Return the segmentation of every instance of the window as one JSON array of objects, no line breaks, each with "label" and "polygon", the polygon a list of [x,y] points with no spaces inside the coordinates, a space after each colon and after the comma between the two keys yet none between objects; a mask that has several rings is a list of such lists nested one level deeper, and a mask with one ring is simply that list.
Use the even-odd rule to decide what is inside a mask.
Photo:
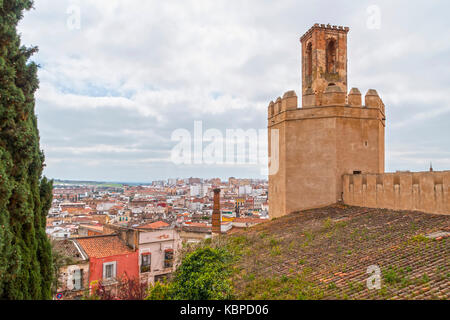
[{"label": "window", "polygon": [[307,76],[311,76],[312,74],[312,45],[310,42],[307,46],[306,55],[306,74]]},{"label": "window", "polygon": [[151,271],[151,253],[143,253],[141,256],[141,271],[139,272],[143,273]]},{"label": "window", "polygon": [[169,273],[165,274],[159,275],[155,275],[154,279],[155,283],[158,282],[165,282],[166,280],[171,278],[171,274]]},{"label": "window", "polygon": [[79,290],[83,289],[82,282],[83,284],[83,269],[78,269],[80,270],[74,270],[73,273],[73,290]]},{"label": "window", "polygon": [[106,280],[111,280],[115,278],[116,276],[116,262],[109,262],[103,264],[103,279]]},{"label": "window", "polygon": [[334,39],[330,39],[327,45],[326,50],[326,65],[327,73],[335,73],[336,71],[336,42]]},{"label": "window", "polygon": [[173,255],[174,257],[173,249],[166,249],[165,251],[164,264],[164,268],[172,268],[173,266]]}]

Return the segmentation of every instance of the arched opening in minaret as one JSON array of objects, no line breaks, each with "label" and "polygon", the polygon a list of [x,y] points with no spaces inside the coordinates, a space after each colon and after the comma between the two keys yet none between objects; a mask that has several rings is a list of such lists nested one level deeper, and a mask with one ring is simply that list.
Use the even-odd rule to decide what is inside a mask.
[{"label": "arched opening in minaret", "polygon": [[307,45],[306,56],[306,75],[308,76],[312,76],[312,43],[310,43]]},{"label": "arched opening in minaret", "polygon": [[334,39],[330,39],[327,45],[326,50],[326,65],[327,73],[335,73],[336,71],[336,42]]}]

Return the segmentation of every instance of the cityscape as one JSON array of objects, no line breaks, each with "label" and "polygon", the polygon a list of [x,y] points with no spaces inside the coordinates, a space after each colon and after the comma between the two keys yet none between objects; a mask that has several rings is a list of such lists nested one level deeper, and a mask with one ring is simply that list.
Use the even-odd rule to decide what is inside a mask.
[{"label": "cityscape", "polygon": [[[450,143],[448,79],[450,47],[448,5],[417,1],[340,3],[331,0],[262,2],[254,0],[240,2],[196,0],[177,1],[0,0],[0,307],[39,300],[39,306],[51,306],[51,316],[86,305],[116,317],[116,310],[142,309],[144,315],[162,311],[167,318],[278,318],[285,313],[302,315],[310,300],[314,315],[349,313],[352,306],[341,302],[328,306],[329,301],[404,300],[409,311],[423,308],[416,300],[430,300],[443,307],[450,299]],[[92,301],[105,301],[106,309]],[[385,312],[384,305],[373,312]]]},{"label": "cityscape", "polygon": [[[110,186],[55,182],[53,192],[53,202],[48,215],[46,231],[48,235],[54,242],[58,252],[65,257],[72,258],[75,264],[60,266],[61,287],[57,290],[67,298],[81,298],[91,282],[102,280],[102,274],[89,276],[89,258],[114,259],[116,255],[124,255],[132,253],[125,239],[115,235],[116,230],[134,231],[144,238],[148,233],[149,240],[136,246],[132,244],[141,255],[127,255],[127,261],[121,261],[128,266],[127,272],[145,279],[148,284],[170,276],[174,270],[173,260],[177,258],[177,254],[183,244],[197,243],[211,237],[212,229],[213,197],[213,189],[220,189],[222,195],[220,201],[222,219],[220,229],[223,234],[232,233],[238,229],[244,229],[268,221],[267,180],[238,179],[232,177],[222,182],[219,178],[208,180],[198,178],[178,179],[169,179],[165,181],[155,181],[148,185],[131,186],[127,185]],[[114,241],[114,253],[109,252],[110,248],[104,241]],[[115,278],[117,270],[113,269],[109,277]],[[102,235],[113,235],[108,238]]]}]

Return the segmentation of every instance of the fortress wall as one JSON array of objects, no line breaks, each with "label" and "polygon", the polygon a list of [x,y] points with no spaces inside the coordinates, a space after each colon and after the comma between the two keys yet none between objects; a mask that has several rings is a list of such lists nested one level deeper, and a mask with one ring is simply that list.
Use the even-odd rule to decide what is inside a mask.
[{"label": "fortress wall", "polygon": [[285,138],[286,150],[287,151],[284,158],[286,163],[286,212],[289,213],[310,208],[320,207],[326,205],[336,203],[336,172],[337,168],[335,131],[336,129],[336,120],[333,118],[308,119],[284,122],[288,133]]},{"label": "fortress wall", "polygon": [[[357,88],[352,88],[348,95],[338,87],[334,85],[328,87],[323,96],[323,103],[320,105],[308,104],[298,109],[298,98],[295,91],[289,91],[284,94],[282,98],[278,97],[275,102],[270,102],[268,109],[268,113],[269,127],[276,123],[287,120],[292,120],[308,118],[330,117],[343,118],[341,117],[349,118],[378,119],[384,123],[385,119],[385,109],[384,104],[375,89],[369,89],[365,96],[365,105],[362,104],[362,98],[361,94]],[[307,96],[303,96],[303,100],[310,98]],[[315,101],[312,97],[311,99],[312,103]]]},{"label": "fortress wall", "polygon": [[[297,108],[297,97],[294,92],[286,92],[282,98],[278,97],[274,103],[273,101],[269,104],[268,113],[268,118],[269,122],[268,131],[268,145],[269,167],[269,182],[268,197],[271,209],[270,208],[272,217],[279,217],[284,215],[286,211],[286,163],[285,159],[286,149],[286,145],[285,141],[286,137],[286,122],[275,122],[275,115],[285,114],[286,110]],[[272,145],[272,139],[277,145],[276,146]]]},{"label": "fortress wall", "polygon": [[[357,89],[352,89],[350,96],[352,105],[346,104],[347,96],[334,86],[330,86],[328,91],[324,95],[325,105],[304,108],[298,108],[298,98],[294,91],[289,91],[269,104],[268,113],[269,160],[273,158],[275,150],[279,151],[279,163],[277,171],[269,173],[269,213],[272,218],[281,216],[297,211],[329,205],[338,202],[342,197],[342,175],[356,171],[367,172],[381,172],[380,147],[384,148],[384,140],[380,142],[379,132],[384,130],[384,116],[378,103],[367,106],[361,106],[361,95]],[[278,148],[273,148],[271,138],[275,129],[279,133]],[[363,197],[362,191],[355,196],[359,199]],[[358,182],[362,189],[363,181]]]},{"label": "fortress wall", "polygon": [[384,208],[398,210],[413,210],[431,213],[450,214],[450,171],[441,171],[439,172],[404,172],[377,174],[364,174],[350,175],[348,174],[343,176],[343,197],[344,203],[350,205],[377,208]]}]

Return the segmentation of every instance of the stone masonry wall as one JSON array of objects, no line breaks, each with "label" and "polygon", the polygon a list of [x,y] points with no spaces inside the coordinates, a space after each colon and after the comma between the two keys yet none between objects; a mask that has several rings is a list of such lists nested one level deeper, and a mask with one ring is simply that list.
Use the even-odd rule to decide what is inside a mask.
[{"label": "stone masonry wall", "polygon": [[[268,105],[268,132],[269,156],[271,160],[278,159],[277,170],[269,170],[269,214],[271,218],[279,217],[297,211],[325,206],[338,202],[342,197],[342,175],[358,171],[364,173],[372,172],[379,173],[384,172],[384,133],[385,123],[384,104],[375,90],[369,90],[364,98],[365,105],[362,105],[362,96],[358,89],[353,88],[348,95],[334,85],[328,87],[323,96],[325,102],[320,106],[298,108],[298,99],[295,91],[289,91]],[[274,133],[277,138],[272,140]]]},{"label": "stone masonry wall", "polygon": [[398,210],[412,210],[430,213],[450,214],[450,171],[442,171],[438,172],[404,172],[377,174],[371,174],[343,175],[343,199],[345,204],[356,206],[360,206],[376,208],[384,208]]}]

